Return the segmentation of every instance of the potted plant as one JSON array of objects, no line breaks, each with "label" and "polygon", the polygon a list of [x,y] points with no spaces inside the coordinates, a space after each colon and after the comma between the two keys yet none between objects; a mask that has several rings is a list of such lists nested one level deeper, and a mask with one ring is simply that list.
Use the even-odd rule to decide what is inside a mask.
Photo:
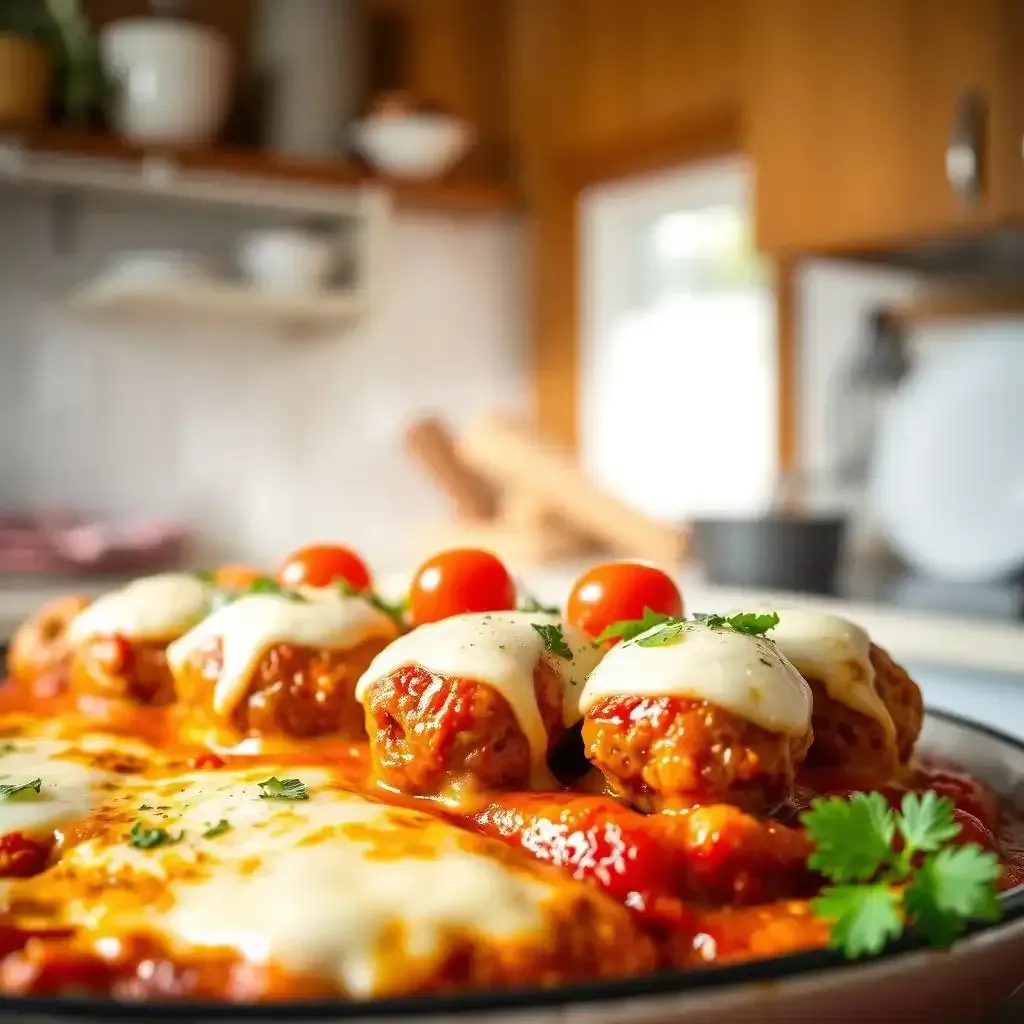
[{"label": "potted plant", "polygon": [[41,0],[4,0],[0,5],[0,129],[32,127],[44,121],[48,111],[55,66],[54,52],[60,45],[60,37],[55,23]]}]

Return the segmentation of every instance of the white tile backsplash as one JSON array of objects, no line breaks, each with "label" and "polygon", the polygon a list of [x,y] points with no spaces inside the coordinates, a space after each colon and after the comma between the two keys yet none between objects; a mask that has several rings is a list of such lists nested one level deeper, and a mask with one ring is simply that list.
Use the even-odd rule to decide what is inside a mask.
[{"label": "white tile backsplash", "polygon": [[486,407],[522,408],[526,401],[520,233],[511,221],[401,214],[393,228],[387,295],[372,321],[343,336],[292,342],[265,332],[191,326],[109,327],[79,322],[59,306],[68,287],[92,273],[119,249],[189,248],[222,265],[240,228],[257,226],[234,218],[87,203],[82,206],[74,255],[58,257],[52,249],[50,209],[43,199],[5,196],[0,202],[0,489],[5,507],[68,506],[109,514],[164,516],[186,520],[200,534],[200,557],[275,560],[286,548],[313,538],[341,538],[361,548],[382,569],[404,565],[408,533],[446,514],[443,500],[401,450],[402,428],[417,413],[437,412],[458,424]]}]

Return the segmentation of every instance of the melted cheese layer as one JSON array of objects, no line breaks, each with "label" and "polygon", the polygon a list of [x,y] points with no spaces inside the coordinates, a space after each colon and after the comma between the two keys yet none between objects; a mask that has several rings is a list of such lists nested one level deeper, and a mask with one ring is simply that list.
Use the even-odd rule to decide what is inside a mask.
[{"label": "melted cheese layer", "polygon": [[[105,810],[102,834],[69,850],[49,884],[49,901],[69,921],[105,935],[154,934],[183,956],[227,945],[255,963],[272,963],[330,978],[355,997],[410,983],[416,972],[435,970],[447,937],[456,931],[476,942],[517,939],[543,947],[546,904],[571,881],[510,868],[506,858],[488,854],[495,844],[417,811],[385,806],[333,788],[325,771],[305,768],[296,773],[309,788],[308,801],[262,800],[258,783],[271,775],[286,777],[295,769],[265,767],[182,775],[166,783],[137,788],[121,795],[119,807]],[[183,836],[179,842],[145,850],[128,845],[128,834],[135,817]],[[222,820],[230,824],[221,834],[204,839],[203,832]],[[42,875],[36,881],[42,893],[48,890]]]},{"label": "melted cheese layer", "polygon": [[895,726],[891,715],[877,692],[874,669],[870,657],[871,640],[866,631],[850,621],[837,616],[806,609],[784,609],[779,611],[780,622],[771,632],[772,639],[803,676],[820,682],[830,697],[845,706],[878,722],[891,740],[895,738]]},{"label": "melted cheese layer", "polygon": [[263,655],[274,645],[285,643],[306,647],[347,650],[373,638],[389,639],[397,635],[397,628],[391,619],[361,597],[340,597],[310,601],[294,601],[280,595],[256,594],[240,598],[215,612],[168,648],[167,655],[172,672],[179,672],[190,657],[218,639],[222,647],[222,667],[213,691],[213,712],[228,718],[244,697],[251,677]]},{"label": "melted cheese layer", "polygon": [[104,595],[77,615],[68,628],[68,639],[72,644],[103,636],[120,635],[136,641],[167,641],[179,637],[202,619],[209,612],[212,590],[198,578],[189,574],[169,573],[138,579],[120,589]]},{"label": "melted cheese layer", "polygon": [[580,698],[580,711],[584,714],[603,698],[627,696],[659,697],[666,696],[703,700],[725,709],[769,731],[799,736],[806,733],[811,723],[812,697],[808,684],[771,641],[726,629],[712,629],[698,623],[688,623],[681,642],[659,646],[645,646],[632,642],[617,645],[604,658],[588,679]]},{"label": "melted cheese layer", "polygon": [[0,785],[18,786],[36,779],[42,780],[39,794],[28,792],[9,799],[0,800],[0,834],[15,832],[36,833],[51,832],[60,825],[84,817],[109,798],[110,793],[128,778],[128,773],[113,770],[115,765],[123,769],[126,765],[125,756],[134,760],[152,752],[138,741],[113,737],[91,736],[79,742],[34,738],[18,738],[3,741],[0,751]]},{"label": "melted cheese layer", "polygon": [[[415,665],[439,677],[477,681],[492,688],[507,701],[537,760],[546,756],[548,742],[534,687],[534,672],[542,660],[556,672],[563,688],[563,719],[568,726],[579,720],[577,694],[601,656],[583,634],[549,614],[528,612],[467,613],[424,625],[397,639],[375,658],[356,686],[356,698],[365,705],[368,691],[381,680],[403,667]],[[560,625],[564,639],[573,654],[572,660],[547,652],[541,635],[534,626]]]}]

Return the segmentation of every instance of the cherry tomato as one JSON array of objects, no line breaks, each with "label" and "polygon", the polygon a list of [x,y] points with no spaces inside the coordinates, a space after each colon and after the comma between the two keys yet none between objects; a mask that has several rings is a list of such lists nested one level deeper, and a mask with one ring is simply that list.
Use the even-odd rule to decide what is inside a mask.
[{"label": "cherry tomato", "polygon": [[251,566],[239,564],[229,564],[217,568],[214,573],[213,582],[215,586],[226,590],[237,591],[246,591],[254,581],[267,575],[259,569]]},{"label": "cherry tomato", "polygon": [[409,611],[414,626],[464,613],[510,610],[516,606],[516,590],[514,582],[504,564],[493,553],[476,549],[454,549],[439,553],[423,563],[415,573],[409,595]]},{"label": "cherry tomato", "polygon": [[626,561],[619,561],[596,566],[586,572],[576,581],[569,598],[567,616],[569,622],[591,637],[596,637],[612,624],[620,621],[642,619],[646,607],[659,614],[680,617],[683,613],[683,601],[678,587],[665,572],[649,564]]},{"label": "cherry tomato", "polygon": [[371,579],[369,569],[359,555],[348,548],[335,545],[310,545],[297,550],[286,558],[279,572],[280,582],[287,587],[296,587],[302,585],[313,587],[325,587],[335,582],[344,581],[357,591],[366,590],[370,585]]}]

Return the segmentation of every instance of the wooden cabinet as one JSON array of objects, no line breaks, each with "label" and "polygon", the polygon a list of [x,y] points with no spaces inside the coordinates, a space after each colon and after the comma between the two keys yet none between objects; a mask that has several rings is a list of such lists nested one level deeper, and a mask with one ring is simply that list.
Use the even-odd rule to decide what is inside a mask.
[{"label": "wooden cabinet", "polygon": [[[1016,0],[748,0],[749,64],[747,119],[750,148],[755,161],[758,244],[767,251],[861,251],[986,230],[1024,212],[1024,163],[1021,154],[1024,72],[1018,69],[1024,10]],[[980,178],[977,197],[966,201],[951,184],[951,171],[970,171],[970,149],[959,151],[949,167],[947,157],[958,130],[965,141],[974,140]]]}]

